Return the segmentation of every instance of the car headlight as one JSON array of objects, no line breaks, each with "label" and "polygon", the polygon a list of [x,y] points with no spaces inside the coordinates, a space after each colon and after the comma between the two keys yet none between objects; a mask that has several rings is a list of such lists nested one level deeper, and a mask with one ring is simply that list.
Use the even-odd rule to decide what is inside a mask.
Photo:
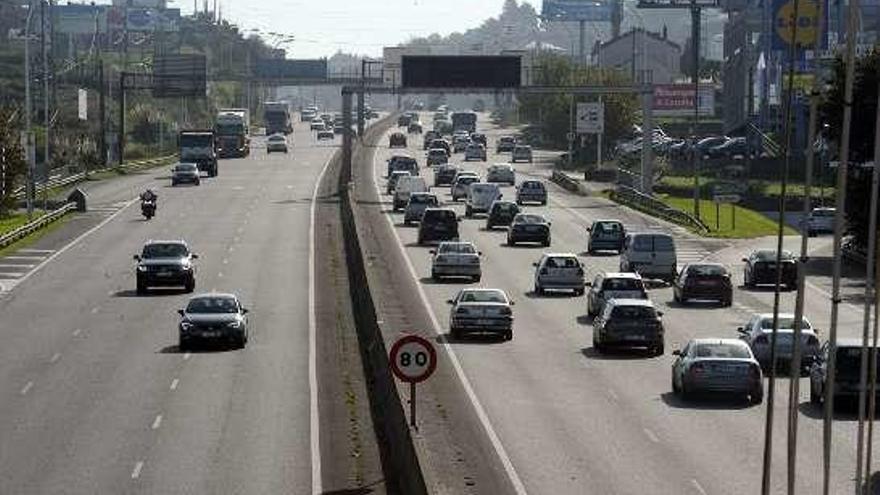
[{"label": "car headlight", "polygon": [[186,322],[181,322],[180,327],[181,330],[183,331],[187,331],[191,330],[194,326],[192,323]]},{"label": "car headlight", "polygon": [[240,321],[234,321],[227,323],[226,327],[236,329],[241,328],[242,324],[242,322]]},{"label": "car headlight", "polygon": [[141,272],[145,272],[147,271],[147,267],[144,265],[138,265],[137,268],[138,271]]}]

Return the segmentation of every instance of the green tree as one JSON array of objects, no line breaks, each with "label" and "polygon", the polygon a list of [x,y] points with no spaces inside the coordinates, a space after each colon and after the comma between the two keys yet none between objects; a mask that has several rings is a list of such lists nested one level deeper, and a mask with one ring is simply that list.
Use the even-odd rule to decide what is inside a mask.
[{"label": "green tree", "polygon": [[16,200],[12,193],[18,185],[23,183],[26,170],[26,164],[20,138],[20,125],[18,112],[8,107],[0,107],[0,217],[6,216],[15,206]]}]

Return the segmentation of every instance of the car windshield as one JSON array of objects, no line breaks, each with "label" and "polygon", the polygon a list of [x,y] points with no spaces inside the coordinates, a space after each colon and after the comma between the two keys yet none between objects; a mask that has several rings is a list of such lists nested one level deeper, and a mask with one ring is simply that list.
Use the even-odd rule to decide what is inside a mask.
[{"label": "car windshield", "polygon": [[491,185],[481,184],[471,185],[471,192],[476,195],[484,195],[494,193],[497,189]]},{"label": "car windshield", "polygon": [[580,267],[579,261],[574,257],[567,256],[565,257],[549,257],[546,262],[546,268],[576,268]]},{"label": "car windshield", "polygon": [[438,249],[438,254],[475,254],[476,251],[473,245],[469,243],[442,243]]},{"label": "car windshield", "polygon": [[604,290],[613,291],[639,291],[643,290],[643,286],[640,280],[633,278],[608,278],[604,280],[601,288]]},{"label": "car windshield", "polygon": [[433,149],[429,151],[429,155],[434,156],[441,156],[439,155],[445,156],[446,154],[445,150],[439,149]]},{"label": "car windshield", "polygon": [[193,164],[178,164],[175,168],[176,173],[177,172],[192,172],[197,170],[197,165]]},{"label": "car windshield", "polygon": [[493,212],[504,213],[509,213],[518,210],[517,204],[513,203],[498,203],[500,204],[495,204],[493,208]]},{"label": "car windshield", "polygon": [[723,276],[727,274],[727,271],[725,267],[721,265],[690,265],[687,270],[687,275],[700,276]]},{"label": "car windshield", "polygon": [[612,318],[629,319],[651,319],[656,318],[656,310],[650,306],[634,305],[630,306],[626,305],[620,305],[613,308],[611,315]]},{"label": "car windshield", "polygon": [[153,243],[144,246],[142,253],[142,257],[146,259],[157,258],[178,258],[187,256],[189,253],[188,249],[185,244],[175,243]]},{"label": "car windshield", "polygon": [[437,204],[437,200],[436,196],[430,195],[424,195],[419,194],[410,196],[410,202],[414,204]]},{"label": "car windshield", "polygon": [[[779,324],[778,328],[783,329],[794,329],[794,316],[778,316]],[[765,330],[772,330],[773,326],[773,317],[766,317],[761,319],[761,328]],[[809,330],[812,328],[810,323],[805,317],[802,321],[802,329]]]},{"label": "car windshield", "polygon": [[539,182],[534,182],[530,181],[528,182],[524,182],[521,184],[521,188],[526,189],[542,189],[544,188],[543,183]]},{"label": "car windshield", "polygon": [[507,299],[504,293],[499,290],[469,290],[463,292],[460,298],[460,302],[471,303],[507,303]]},{"label": "car windshield", "polygon": [[427,209],[424,215],[423,220],[430,221],[436,221],[455,220],[455,215],[454,211],[448,210],[435,210]]},{"label": "car windshield", "polygon": [[541,224],[546,223],[545,219],[541,215],[529,214],[527,215],[518,215],[514,220],[515,223],[524,224]]},{"label": "car windshield", "polygon": [[747,346],[738,344],[728,343],[706,343],[704,344],[697,344],[694,349],[694,356],[702,358],[727,358],[748,359],[752,356]]},{"label": "car windshield", "polygon": [[238,313],[238,306],[234,298],[228,297],[198,297],[189,301],[186,310],[187,313],[202,314],[213,314],[234,313]]},{"label": "car windshield", "polygon": [[594,225],[593,229],[596,233],[605,234],[621,234],[623,230],[621,225],[616,222],[598,222]]},{"label": "car windshield", "polygon": [[275,135],[269,137],[269,141],[277,142],[282,141],[286,140],[285,139],[283,136]]},{"label": "car windshield", "polygon": [[[760,250],[755,253],[756,260],[760,262],[775,262],[777,257],[777,252],[774,250]],[[792,260],[793,256],[791,252],[787,251],[782,251],[781,258],[783,261]]]}]

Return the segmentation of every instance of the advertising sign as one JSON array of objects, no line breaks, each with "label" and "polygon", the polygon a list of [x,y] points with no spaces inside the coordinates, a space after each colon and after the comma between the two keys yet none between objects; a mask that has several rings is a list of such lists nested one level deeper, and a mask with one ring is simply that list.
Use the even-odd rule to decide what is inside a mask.
[{"label": "advertising sign", "polygon": [[[777,50],[787,50],[794,42],[801,49],[809,49],[815,46],[816,30],[820,28],[820,21],[819,16],[820,6],[818,2],[823,0],[797,0],[797,12],[795,12],[795,0],[774,0],[772,5],[773,9],[773,26],[772,49]],[[795,24],[797,26],[796,35],[797,39],[795,42]]]},{"label": "advertising sign", "polygon": [[97,26],[98,32],[106,32],[107,27],[106,8],[101,6],[69,4],[67,5],[56,5],[53,9],[55,20],[54,28],[58,33],[79,35],[90,34],[94,34]]},{"label": "advertising sign", "polygon": [[610,21],[612,17],[612,13],[614,6],[613,2],[609,0],[544,0],[542,6],[541,16],[549,20],[570,21],[578,21],[599,22]]},{"label": "advertising sign", "polygon": [[[653,111],[654,116],[689,116],[694,114],[694,86],[690,84],[662,84],[654,86]],[[714,88],[706,85],[701,85],[699,99],[699,115],[704,116],[714,116]]]},{"label": "advertising sign", "polygon": [[153,73],[153,91],[154,97],[179,97],[183,96],[198,97],[204,97],[206,93],[206,59],[204,55],[198,54],[178,54],[157,56],[154,62]]}]

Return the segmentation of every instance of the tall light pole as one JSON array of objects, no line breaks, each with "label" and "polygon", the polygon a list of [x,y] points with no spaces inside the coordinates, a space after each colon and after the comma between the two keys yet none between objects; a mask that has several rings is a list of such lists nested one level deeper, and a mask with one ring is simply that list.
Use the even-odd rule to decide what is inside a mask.
[{"label": "tall light pole", "polygon": [[26,188],[26,195],[27,211],[29,219],[33,217],[35,187],[35,159],[33,146],[32,123],[32,118],[31,114],[32,106],[30,62],[30,31],[34,8],[33,2],[29,2],[25,31],[25,103],[25,150],[28,167],[28,178]]}]

